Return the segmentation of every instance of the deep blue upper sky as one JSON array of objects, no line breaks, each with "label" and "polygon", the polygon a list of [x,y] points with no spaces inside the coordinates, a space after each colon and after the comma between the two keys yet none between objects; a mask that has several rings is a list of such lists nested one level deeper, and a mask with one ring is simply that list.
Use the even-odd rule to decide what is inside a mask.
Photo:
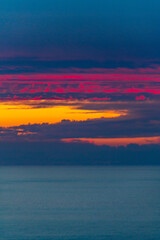
[{"label": "deep blue upper sky", "polygon": [[80,1],[70,0],[1,0],[0,15],[0,50],[1,56],[5,57],[28,56],[49,57],[56,60],[73,59],[111,60],[132,60],[137,61],[160,60],[160,30],[159,28],[160,16],[159,12],[160,8],[160,0],[155,0],[151,1],[147,0],[136,1],[128,0],[82,0]]},{"label": "deep blue upper sky", "polygon": [[83,16],[87,16],[91,15],[97,17],[98,15],[105,16],[110,15],[113,19],[117,15],[127,17],[131,16],[131,15],[136,17],[137,15],[144,16],[150,14],[151,16],[155,15],[159,15],[160,2],[157,0],[150,1],[150,0],[120,0],[83,0],[79,1],[71,0],[1,0],[1,13],[28,13],[32,14],[39,13],[50,13],[54,15],[61,16]]}]

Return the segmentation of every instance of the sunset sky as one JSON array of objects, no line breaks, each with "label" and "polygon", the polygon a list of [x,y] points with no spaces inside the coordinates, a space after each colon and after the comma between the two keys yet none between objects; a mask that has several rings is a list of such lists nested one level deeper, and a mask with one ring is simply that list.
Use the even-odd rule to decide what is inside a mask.
[{"label": "sunset sky", "polygon": [[[0,17],[0,149],[5,143],[9,150],[8,156],[17,159],[23,156],[23,152],[19,155],[19,144],[23,145],[24,155],[31,145],[42,146],[45,157],[53,151],[49,150],[54,147],[54,156],[57,165],[59,160],[64,163],[67,149],[72,149],[76,164],[81,163],[80,158],[75,158],[85,150],[88,155],[92,160],[95,150],[96,154],[103,149],[105,159],[111,159],[115,149],[125,148],[129,157],[132,152],[141,152],[138,158],[143,157],[142,152],[146,154],[146,149],[150,149],[150,157],[153,147],[155,156],[160,150],[160,32],[159,28],[160,16],[159,12],[160,0],[136,0],[132,1],[124,0],[83,0],[79,1],[71,0],[1,0]],[[124,154],[119,150],[117,150],[117,163],[124,159]],[[64,152],[64,156],[59,155],[60,149]],[[6,155],[1,161],[5,164]],[[128,150],[132,145],[135,150]],[[71,151],[67,157],[70,158]],[[110,164],[110,160],[105,161]]]}]

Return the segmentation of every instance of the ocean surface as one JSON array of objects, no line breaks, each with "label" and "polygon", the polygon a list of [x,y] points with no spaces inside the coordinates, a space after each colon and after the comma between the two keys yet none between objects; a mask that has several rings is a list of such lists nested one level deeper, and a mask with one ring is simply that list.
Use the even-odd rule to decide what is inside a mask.
[{"label": "ocean surface", "polygon": [[160,240],[160,167],[152,167],[149,166],[145,167],[0,167],[0,239],[3,240],[104,240]]}]

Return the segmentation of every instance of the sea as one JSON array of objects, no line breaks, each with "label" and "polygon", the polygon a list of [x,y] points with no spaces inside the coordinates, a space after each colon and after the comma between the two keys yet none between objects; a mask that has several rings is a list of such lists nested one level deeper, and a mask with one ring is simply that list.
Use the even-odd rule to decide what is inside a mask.
[{"label": "sea", "polygon": [[0,240],[160,240],[160,166],[105,166],[83,167],[78,166],[74,167],[70,166],[20,166],[8,167],[0,167]]}]

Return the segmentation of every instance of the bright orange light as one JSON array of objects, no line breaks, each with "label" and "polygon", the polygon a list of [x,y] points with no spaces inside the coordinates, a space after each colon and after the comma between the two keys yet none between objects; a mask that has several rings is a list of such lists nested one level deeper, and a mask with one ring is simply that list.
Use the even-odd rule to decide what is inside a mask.
[{"label": "bright orange light", "polygon": [[84,138],[62,139],[63,142],[86,142],[91,143],[96,145],[100,145],[117,146],[127,146],[129,144],[136,144],[140,145],[147,144],[159,144],[160,142],[160,136],[155,136],[157,137],[144,137],[126,138]]},{"label": "bright orange light", "polygon": [[89,119],[110,118],[114,118],[119,117],[122,115],[126,115],[126,111],[117,111],[111,110],[107,111],[93,110],[89,110],[77,109],[75,105],[71,105],[67,106],[63,105],[47,106],[41,107],[42,106],[44,102],[43,101],[39,101],[39,105],[40,107],[32,107],[33,102],[35,101],[23,101],[19,102],[1,102],[0,105],[0,126],[5,127],[17,126],[21,125],[34,124],[40,124],[45,123],[52,124],[60,122],[65,119],[67,120],[74,121],[84,121]]}]

